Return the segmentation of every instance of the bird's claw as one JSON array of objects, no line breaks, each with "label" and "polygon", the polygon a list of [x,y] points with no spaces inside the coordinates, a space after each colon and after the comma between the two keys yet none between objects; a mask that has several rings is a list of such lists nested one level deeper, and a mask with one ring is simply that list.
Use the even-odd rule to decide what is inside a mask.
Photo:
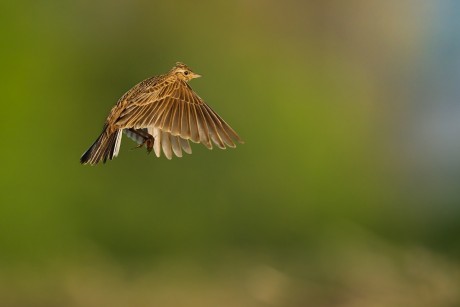
[{"label": "bird's claw", "polygon": [[150,153],[153,149],[154,144],[155,140],[153,136],[149,134],[145,137],[144,138],[143,142],[136,146],[131,149],[132,150],[143,147],[145,144],[148,153]]}]

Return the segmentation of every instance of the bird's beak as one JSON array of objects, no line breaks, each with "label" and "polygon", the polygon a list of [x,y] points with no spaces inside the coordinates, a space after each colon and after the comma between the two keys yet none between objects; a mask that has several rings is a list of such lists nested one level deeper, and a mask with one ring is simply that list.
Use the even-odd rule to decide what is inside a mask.
[{"label": "bird's beak", "polygon": [[198,78],[203,77],[201,75],[194,73],[192,73],[192,78]]}]

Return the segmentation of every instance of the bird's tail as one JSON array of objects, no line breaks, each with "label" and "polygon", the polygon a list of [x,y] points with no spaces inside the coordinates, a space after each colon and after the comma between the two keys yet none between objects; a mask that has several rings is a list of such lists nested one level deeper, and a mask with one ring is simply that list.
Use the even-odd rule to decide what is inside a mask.
[{"label": "bird's tail", "polygon": [[111,160],[118,155],[119,150],[121,142],[122,133],[122,129],[119,129],[111,133],[106,125],[103,131],[101,134],[88,150],[81,156],[80,161],[81,164],[86,164],[95,165],[101,161],[104,163],[109,159]]}]

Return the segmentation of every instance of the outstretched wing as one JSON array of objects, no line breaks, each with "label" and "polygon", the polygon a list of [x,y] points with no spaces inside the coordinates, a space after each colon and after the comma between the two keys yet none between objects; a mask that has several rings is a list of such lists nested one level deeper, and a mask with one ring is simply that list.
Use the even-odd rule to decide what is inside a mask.
[{"label": "outstretched wing", "polygon": [[220,148],[235,147],[234,141],[243,142],[234,130],[215,112],[194,92],[186,82],[178,80],[174,80],[174,82],[165,82],[164,86],[155,91],[141,94],[136,97],[129,103],[117,119],[116,124],[125,128],[133,128],[137,129],[146,128],[155,128],[165,133],[198,143],[202,143],[211,150],[212,146],[211,140]]}]

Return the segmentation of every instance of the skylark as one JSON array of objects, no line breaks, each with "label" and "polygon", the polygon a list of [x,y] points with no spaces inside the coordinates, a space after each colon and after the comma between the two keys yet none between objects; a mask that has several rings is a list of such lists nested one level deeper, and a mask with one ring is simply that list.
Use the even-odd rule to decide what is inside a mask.
[{"label": "skylark", "polygon": [[122,96],[110,112],[101,134],[93,144],[80,158],[80,163],[94,165],[101,161],[105,163],[108,159],[112,159],[118,155],[123,131],[129,137],[138,143],[138,147],[146,146],[148,152],[154,151],[158,158],[162,153],[170,160],[174,155],[181,157],[182,151],[191,154],[190,141],[204,144],[207,148],[212,149],[212,142],[222,149],[236,146],[234,141],[243,142],[234,130],[194,92],[187,82],[200,76],[189,69],[185,64],[178,62],[168,73],[147,79],[136,85]]}]

